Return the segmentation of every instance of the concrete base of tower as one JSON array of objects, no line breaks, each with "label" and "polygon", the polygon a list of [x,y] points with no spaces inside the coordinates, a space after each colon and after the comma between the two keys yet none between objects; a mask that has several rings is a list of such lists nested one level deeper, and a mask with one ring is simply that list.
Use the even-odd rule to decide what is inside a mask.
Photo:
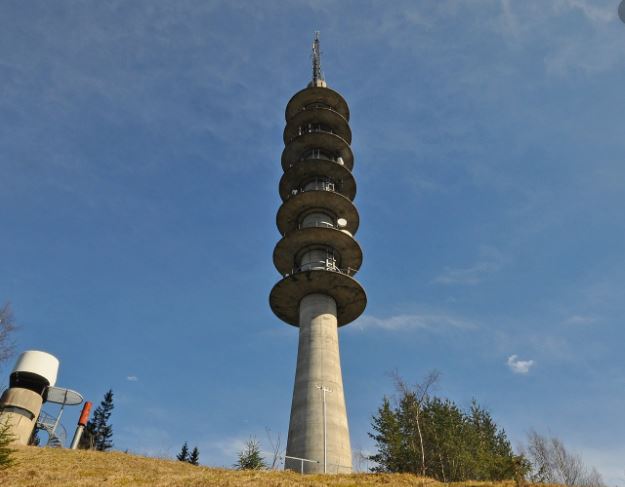
[{"label": "concrete base of tower", "polygon": [[[332,297],[322,294],[309,294],[300,301],[299,347],[287,445],[286,456],[313,461],[303,461],[303,473],[324,473],[324,465],[326,473],[350,473],[352,469],[351,450],[340,362],[338,338],[336,303]],[[284,468],[300,472],[302,468],[302,460],[286,458]]]}]

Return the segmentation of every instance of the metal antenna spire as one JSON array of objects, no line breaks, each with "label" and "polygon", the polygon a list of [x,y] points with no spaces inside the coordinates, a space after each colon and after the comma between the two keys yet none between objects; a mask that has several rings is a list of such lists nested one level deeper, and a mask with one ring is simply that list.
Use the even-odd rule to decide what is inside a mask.
[{"label": "metal antenna spire", "polygon": [[313,86],[316,86],[318,80],[323,80],[320,64],[320,57],[321,55],[319,43],[319,31],[315,31],[315,36],[313,41],[312,50],[312,82]]}]

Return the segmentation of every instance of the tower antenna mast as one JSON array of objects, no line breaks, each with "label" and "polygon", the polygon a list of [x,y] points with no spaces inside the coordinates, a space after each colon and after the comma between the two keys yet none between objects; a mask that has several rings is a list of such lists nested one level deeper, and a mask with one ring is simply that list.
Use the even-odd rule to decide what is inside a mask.
[{"label": "tower antenna mast", "polygon": [[321,54],[320,50],[319,31],[315,31],[314,35],[315,34],[312,47],[312,76],[313,86],[316,86],[318,80],[324,80],[321,72],[320,60]]}]

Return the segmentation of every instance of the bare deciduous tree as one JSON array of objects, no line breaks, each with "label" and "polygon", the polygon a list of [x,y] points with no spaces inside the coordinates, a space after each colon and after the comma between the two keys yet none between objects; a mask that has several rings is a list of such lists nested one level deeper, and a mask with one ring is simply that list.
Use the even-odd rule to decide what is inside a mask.
[{"label": "bare deciduous tree", "polygon": [[599,473],[594,467],[588,468],[584,463],[580,455],[568,451],[560,439],[553,437],[549,438],[541,435],[532,430],[528,435],[528,444],[526,450],[522,452],[532,464],[532,470],[529,478],[534,482],[563,484],[567,486],[586,487],[606,487]]},{"label": "bare deciduous tree", "polygon": [[16,328],[10,303],[5,303],[0,309],[0,364],[1,364],[11,357],[13,353],[13,343],[11,340],[11,334]]},{"label": "bare deciduous tree", "polygon": [[270,467],[271,471],[277,469],[281,459],[281,436],[279,432],[275,441],[275,443],[272,437],[270,428],[266,427],[265,426],[265,430],[272,450],[272,461]]},{"label": "bare deciduous tree", "polygon": [[[11,334],[16,328],[10,303],[5,303],[0,309],[0,366],[13,355],[13,343],[11,340]],[[9,467],[14,461],[12,457],[13,449],[9,446],[13,438],[11,432],[9,422],[5,422],[0,425],[0,470]],[[1,391],[5,387],[0,387]]]},{"label": "bare deciduous tree", "polygon": [[356,470],[358,472],[370,472],[369,468],[370,454],[366,453],[361,449],[355,449],[353,455],[353,459],[357,465]]}]

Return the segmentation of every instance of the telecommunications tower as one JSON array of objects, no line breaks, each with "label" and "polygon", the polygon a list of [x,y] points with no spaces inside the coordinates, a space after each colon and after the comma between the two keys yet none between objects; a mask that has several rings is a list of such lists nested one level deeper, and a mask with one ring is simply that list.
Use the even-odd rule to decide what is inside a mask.
[{"label": "telecommunications tower", "polygon": [[319,37],[316,32],[312,52],[312,81],[288,101],[285,114],[286,122],[283,137],[285,146],[280,159],[284,173],[279,184],[279,192],[283,202],[277,214],[277,226],[283,237],[276,245],[273,256],[274,265],[283,277],[273,288],[270,295],[270,305],[274,314],[287,323],[299,327],[299,345],[287,445],[285,468],[310,473],[350,473],[352,468],[351,450],[342,379],[338,340],[338,327],[348,324],[362,314],[366,305],[365,290],[353,277],[362,263],[362,250],[354,238],[359,224],[359,215],[353,203],[357,187],[352,172],[354,158],[350,145],[349,108],[342,95],[327,87],[320,69]]}]

